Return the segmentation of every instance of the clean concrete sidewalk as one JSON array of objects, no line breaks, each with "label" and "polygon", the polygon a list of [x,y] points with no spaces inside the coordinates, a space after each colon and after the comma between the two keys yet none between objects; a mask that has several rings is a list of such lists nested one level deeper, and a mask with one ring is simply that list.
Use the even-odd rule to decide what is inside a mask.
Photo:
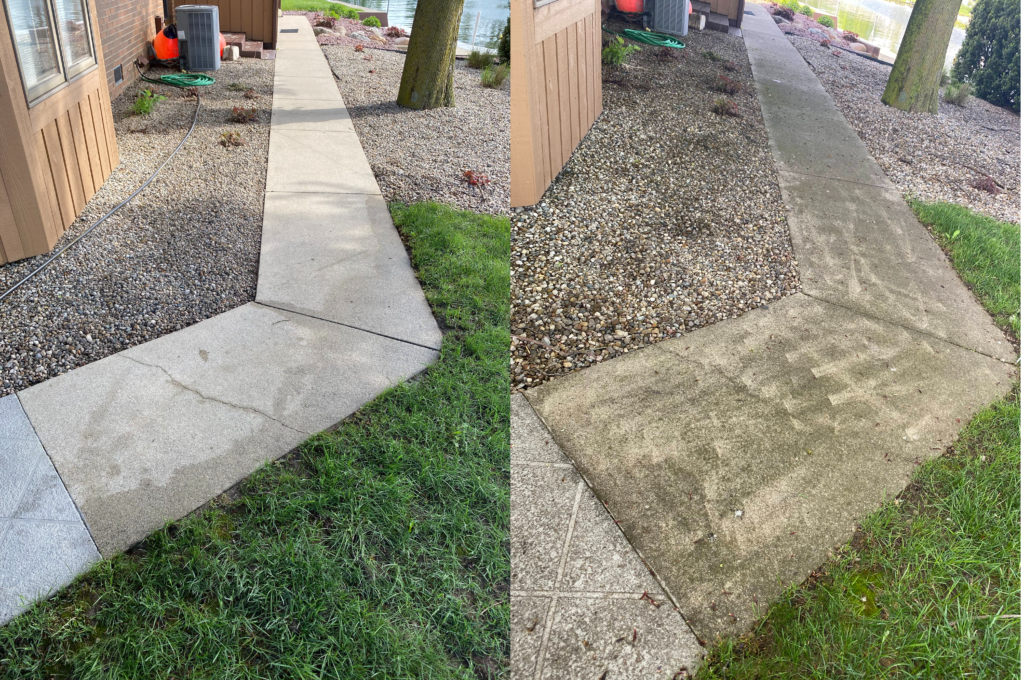
[{"label": "clean concrete sidewalk", "polygon": [[829,551],[850,538],[857,521],[904,488],[917,464],[943,452],[974,412],[1010,391],[1017,377],[1013,349],[960,280],[800,57],[760,5],[751,5],[743,30],[786,204],[804,291],[764,309],[672,339],[530,390],[526,397],[678,605],[697,635],[704,640],[744,632],[789,585],[801,582],[828,557]]},{"label": "clean concrete sidewalk", "polygon": [[100,557],[119,553],[170,521],[184,516],[250,474],[264,462],[282,456],[316,432],[333,426],[385,389],[418,373],[435,360],[442,339],[354,131],[332,74],[304,16],[284,16],[280,22],[259,276],[256,301],[40,384],[0,401],[0,624],[66,583]]},{"label": "clean concrete sidewalk", "polygon": [[606,674],[607,680],[684,677],[679,672],[694,673],[703,655],[702,647],[637,553],[563,453],[521,393],[514,395],[511,410],[512,523],[511,660],[513,680],[592,680]]}]

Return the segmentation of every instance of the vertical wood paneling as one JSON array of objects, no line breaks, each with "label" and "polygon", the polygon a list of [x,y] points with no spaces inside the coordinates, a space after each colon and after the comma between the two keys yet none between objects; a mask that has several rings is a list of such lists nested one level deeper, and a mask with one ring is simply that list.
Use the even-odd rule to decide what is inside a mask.
[{"label": "vertical wood paneling", "polygon": [[587,41],[585,20],[582,20],[575,25],[577,30],[577,67],[579,71],[580,92],[579,97],[579,112],[581,136],[585,135],[590,120],[589,85],[589,71],[586,54],[586,47]]},{"label": "vertical wood paneling", "polygon": [[35,136],[35,143],[37,150],[37,159],[43,169],[42,178],[48,202],[46,207],[49,219],[42,224],[48,243],[54,243],[63,231],[58,199],[52,176],[48,169],[48,157],[43,132],[39,131]]},{"label": "vertical wood paneling", "polygon": [[102,185],[104,175],[100,158],[99,143],[95,133],[95,129],[90,106],[88,100],[78,102],[77,106],[82,120],[83,132],[83,136],[87,149],[94,185],[98,187]]},{"label": "vertical wood paneling", "polygon": [[559,168],[563,166],[568,160],[574,147],[572,143],[571,135],[568,68],[567,30],[563,29],[555,35],[558,76],[559,114],[560,137],[562,144]]},{"label": "vertical wood paneling", "polygon": [[99,187],[95,183],[92,171],[84,130],[82,123],[80,106],[76,103],[73,107],[66,112],[73,139],[75,146],[80,176],[85,194],[91,197]]},{"label": "vertical wood paneling", "polygon": [[59,137],[56,121],[51,121],[42,131],[46,155],[53,183],[55,187],[60,216],[60,227],[65,228],[72,223],[76,215],[74,207]]},{"label": "vertical wood paneling", "polygon": [[58,131],[62,163],[68,180],[72,201],[73,211],[76,216],[85,206],[85,196],[82,182],[79,172],[76,150],[71,137],[70,123],[65,112],[55,120]]},{"label": "vertical wood paneling", "polygon": [[543,71],[545,83],[545,96],[547,100],[547,125],[549,149],[548,156],[548,161],[552,178],[557,175],[561,168],[560,158],[562,145],[561,138],[560,118],[558,109],[559,101],[557,74],[557,56],[555,39],[553,35],[544,41],[544,62]]},{"label": "vertical wood paneling", "polygon": [[[277,5],[275,0],[205,0],[202,4],[217,5],[219,12],[220,31],[245,33],[249,40],[268,43],[276,43],[276,36],[274,30]],[[186,4],[196,4],[195,0],[173,0],[174,8]]]},{"label": "vertical wood paneling", "polygon": [[[546,187],[552,180],[550,154],[550,138],[546,133],[548,129],[547,88],[534,86],[533,91],[537,93],[537,101],[533,109],[535,113],[534,130],[545,131],[545,134],[533,134],[534,139],[538,140],[539,148],[536,165],[540,167],[541,181],[540,186]],[[533,46],[537,74],[533,74],[535,82],[538,74],[543,74],[544,57],[543,52],[543,44]]]},{"label": "vertical wood paneling", "polygon": [[568,86],[569,90],[570,118],[570,132],[572,143],[572,148],[576,147],[580,141],[579,88],[580,81],[577,60],[578,53],[577,44],[577,27],[575,23],[566,29],[567,41],[567,61],[569,81]]},{"label": "vertical wood paneling", "polygon": [[97,141],[97,148],[103,177],[108,177],[112,169],[109,146],[105,143],[106,139],[106,132],[101,107],[99,102],[95,96],[90,95],[83,103],[87,102],[91,115],[93,121],[94,131]]},{"label": "vertical wood paneling", "polygon": [[14,252],[9,256],[4,245],[6,243],[12,246],[12,251],[20,242],[16,227],[15,217],[2,174],[0,172],[0,265],[20,258],[20,253]]}]

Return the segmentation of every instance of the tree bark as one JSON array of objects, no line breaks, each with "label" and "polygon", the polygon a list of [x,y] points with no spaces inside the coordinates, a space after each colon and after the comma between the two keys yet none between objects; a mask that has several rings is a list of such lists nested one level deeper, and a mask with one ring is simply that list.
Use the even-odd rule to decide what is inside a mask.
[{"label": "tree bark", "polygon": [[459,27],[463,6],[463,0],[418,0],[397,102],[401,106],[414,109],[429,109],[455,105],[453,78]]},{"label": "tree bark", "polygon": [[882,97],[883,103],[905,111],[937,113],[941,73],[945,62],[945,56],[961,3],[961,0],[916,0],[899,51]]}]

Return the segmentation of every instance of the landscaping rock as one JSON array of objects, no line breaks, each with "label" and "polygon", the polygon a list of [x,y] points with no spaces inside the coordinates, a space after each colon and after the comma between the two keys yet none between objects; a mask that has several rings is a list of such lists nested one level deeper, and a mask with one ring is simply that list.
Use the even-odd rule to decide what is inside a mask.
[{"label": "landscaping rock", "polygon": [[328,28],[324,27],[316,26],[318,27],[313,27],[313,32],[315,36],[326,35],[324,34],[336,35],[336,32]]},{"label": "landscaping rock", "polygon": [[819,29],[815,28],[808,29],[808,33],[817,38],[822,39],[828,39],[829,37],[825,32]]},{"label": "landscaping rock", "polygon": [[381,29],[376,27],[371,27],[367,30],[372,34],[381,37],[383,37],[383,33]]},{"label": "landscaping rock", "polygon": [[357,31],[348,35],[348,37],[359,40],[363,41],[367,41],[368,39],[367,35],[361,31]]},{"label": "landscaping rock", "polygon": [[403,46],[407,46],[411,40],[407,37],[401,37],[395,40],[395,45]]},{"label": "landscaping rock", "polygon": [[388,40],[379,35],[374,34],[369,36],[369,40],[375,42],[382,44],[386,44]]},{"label": "landscaping rock", "polygon": [[863,44],[859,43],[850,43],[850,49],[857,52],[866,53],[867,49]]}]

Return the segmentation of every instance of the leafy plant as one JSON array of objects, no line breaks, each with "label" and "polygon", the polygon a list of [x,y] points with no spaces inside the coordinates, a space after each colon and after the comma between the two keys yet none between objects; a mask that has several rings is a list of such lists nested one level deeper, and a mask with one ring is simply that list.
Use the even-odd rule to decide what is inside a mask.
[{"label": "leafy plant", "polygon": [[781,0],[778,4],[789,9],[793,12],[799,11],[800,3],[796,0]]},{"label": "leafy plant", "polygon": [[157,93],[151,89],[148,88],[140,91],[130,109],[131,115],[147,115],[151,113],[159,102],[166,99],[166,97]]},{"label": "leafy plant", "polygon": [[322,27],[333,30],[336,26],[337,18],[333,16],[319,13],[314,16],[313,26]]},{"label": "leafy plant", "polygon": [[835,28],[834,23],[831,17],[826,16],[822,16],[817,19],[817,23],[827,28]]},{"label": "leafy plant", "polygon": [[1021,54],[1020,36],[1021,32],[1021,5],[1014,0],[979,0],[972,10],[971,19],[960,49],[955,59],[951,76],[953,80],[968,82],[973,85],[976,96],[998,106],[1006,107],[1020,113],[1021,76],[1020,72]]},{"label": "leafy plant", "polygon": [[723,68],[727,71],[734,72],[738,70],[738,66],[732,61],[728,61],[723,64]]},{"label": "leafy plant", "polygon": [[843,30],[843,38],[850,42],[855,42],[859,40],[859,35],[855,32],[847,30]]},{"label": "leafy plant", "polygon": [[946,87],[943,93],[943,99],[947,102],[962,107],[966,104],[968,99],[972,94],[972,87],[969,83],[953,81]]},{"label": "leafy plant", "polygon": [[797,11],[801,14],[808,17],[813,17],[813,10],[809,6],[805,5],[801,5]]},{"label": "leafy plant", "polygon": [[945,87],[951,83],[951,79],[949,69],[944,67],[941,73],[940,78],[940,87]]},{"label": "leafy plant", "polygon": [[474,49],[467,57],[467,65],[472,68],[478,69],[482,69],[492,64],[493,62],[493,56],[488,53],[484,53]]},{"label": "leafy plant", "polygon": [[716,91],[731,95],[739,92],[742,88],[741,84],[723,75],[718,75],[719,80],[714,83],[713,88]]},{"label": "leafy plant", "polygon": [[705,50],[702,54],[707,60],[714,62],[719,62],[724,60],[724,58],[714,52],[709,50]]},{"label": "leafy plant", "polygon": [[495,89],[501,87],[509,75],[509,66],[506,64],[501,64],[495,65],[493,64],[486,67],[481,74],[481,84],[485,87]]},{"label": "leafy plant", "polygon": [[255,121],[258,117],[258,113],[256,108],[247,109],[243,107],[234,106],[232,109],[232,113],[229,118],[231,122],[238,123],[246,123]]},{"label": "leafy plant", "polygon": [[773,11],[773,15],[780,16],[788,21],[792,21],[794,17],[794,13],[793,10],[787,7],[779,6]]},{"label": "leafy plant", "polygon": [[510,38],[510,16],[507,21],[506,25],[499,38],[497,50],[499,62],[503,64],[509,64],[510,62],[511,49]]},{"label": "leafy plant", "polygon": [[384,35],[390,37],[397,38],[406,36],[407,32],[403,28],[396,26],[390,26],[384,30]]},{"label": "leafy plant", "polygon": [[254,89],[250,88],[250,89],[246,90],[243,96],[249,100],[253,100],[258,99],[260,95],[256,93]]},{"label": "leafy plant", "polygon": [[324,10],[323,14],[336,19],[343,18],[353,20],[358,20],[358,11],[349,7],[337,4],[332,4],[332,6]]},{"label": "leafy plant", "polygon": [[235,132],[225,132],[220,135],[219,144],[227,148],[242,146],[246,143],[239,133]]},{"label": "leafy plant", "polygon": [[381,25],[380,21],[377,17],[373,16],[368,16],[360,22],[365,26],[378,28],[382,26]]},{"label": "leafy plant", "polygon": [[631,45],[627,45],[621,36],[616,36],[602,51],[602,62],[609,65],[618,66],[626,62],[632,53],[640,50],[639,46]]},{"label": "leafy plant", "polygon": [[[999,186],[991,176],[986,176],[986,177],[976,180],[970,183],[973,188],[984,191],[991,194],[996,195],[1001,193]],[[955,238],[959,234],[959,230],[949,238]]]},{"label": "leafy plant", "polygon": [[243,83],[237,82],[232,82],[226,87],[230,91],[236,91],[243,92],[250,89],[248,85]]},{"label": "leafy plant", "polygon": [[736,117],[741,117],[737,105],[732,101],[724,98],[720,98],[715,100],[712,110],[715,114]]}]

